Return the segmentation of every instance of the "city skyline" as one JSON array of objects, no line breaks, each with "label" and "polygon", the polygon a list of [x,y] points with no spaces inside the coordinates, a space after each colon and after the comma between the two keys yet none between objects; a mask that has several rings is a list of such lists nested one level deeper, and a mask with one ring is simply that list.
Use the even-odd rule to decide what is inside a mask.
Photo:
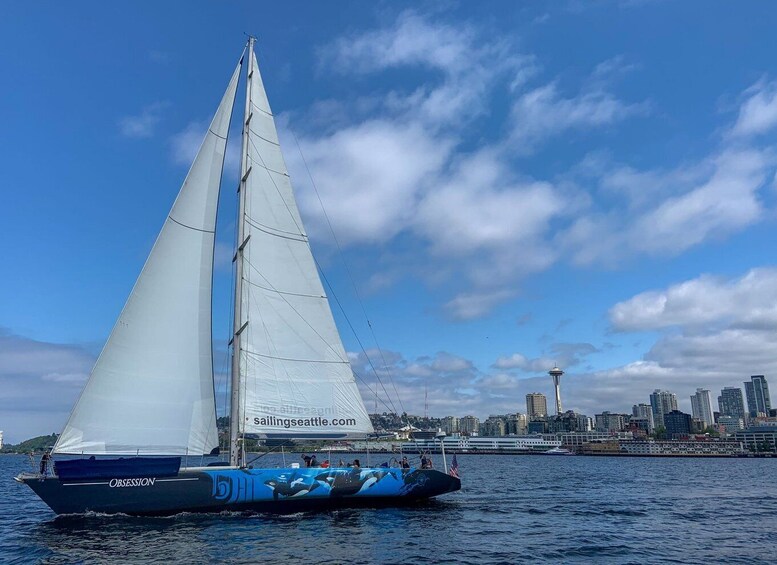
[{"label": "city skyline", "polygon": [[[698,7],[678,2],[446,3],[371,3],[343,0],[336,11],[321,3],[262,5],[245,1],[218,3],[193,1],[183,10],[177,2],[133,5],[87,2],[83,8],[52,2],[42,11],[23,3],[8,3],[0,20],[0,72],[8,84],[0,114],[9,143],[0,158],[3,275],[0,279],[0,424],[9,442],[62,429],[145,261],[207,126],[207,121],[249,32],[259,37],[257,53],[307,234],[328,284],[327,294],[367,405],[373,410],[376,389],[381,393],[378,408],[423,413],[425,390],[433,414],[518,410],[528,392],[554,393],[547,371],[557,363],[563,370],[563,408],[586,414],[643,403],[654,389],[673,391],[685,412],[698,386],[716,392],[743,380],[740,374],[777,374],[777,249],[772,245],[777,219],[777,68],[770,42],[777,6],[732,11],[724,2]],[[228,145],[216,242],[213,306],[214,367],[219,415],[225,412],[228,359],[238,142]],[[714,59],[717,72],[699,72]]]}]

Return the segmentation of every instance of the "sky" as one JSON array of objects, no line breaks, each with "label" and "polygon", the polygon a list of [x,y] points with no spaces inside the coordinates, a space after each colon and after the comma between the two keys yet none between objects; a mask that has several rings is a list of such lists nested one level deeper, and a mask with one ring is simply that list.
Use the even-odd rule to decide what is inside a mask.
[{"label": "sky", "polygon": [[[767,2],[569,1],[552,2],[285,2],[282,7],[258,2],[9,3],[0,4],[1,149],[0,156],[0,426],[9,442],[60,431],[160,229],[245,43],[245,32],[258,36],[257,55],[304,221],[315,253],[342,308],[332,307],[369,409],[406,411],[435,416],[524,412],[527,392],[553,394],[548,370],[556,363],[566,371],[561,384],[563,407],[585,413],[628,412],[657,388],[674,391],[685,411],[697,386],[712,390],[713,403],[723,386],[739,386],[754,373],[773,379],[777,366],[777,65],[771,41],[777,20],[777,6]],[[233,129],[223,182],[215,261],[214,348],[219,411],[224,407],[239,136]]]}]

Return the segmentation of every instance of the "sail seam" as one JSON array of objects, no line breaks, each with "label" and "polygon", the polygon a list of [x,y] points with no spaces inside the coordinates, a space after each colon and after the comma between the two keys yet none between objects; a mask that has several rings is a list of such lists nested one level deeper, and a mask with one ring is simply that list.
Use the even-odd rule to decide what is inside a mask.
[{"label": "sail seam", "polygon": [[208,131],[215,136],[223,140],[227,140],[227,138],[226,136],[222,136],[216,133],[211,129],[209,127]]},{"label": "sail seam", "polygon": [[303,235],[301,238],[295,237],[290,236],[272,232],[262,228],[257,225],[255,225],[250,221],[246,218],[247,223],[252,227],[266,234],[278,237],[289,240],[301,242],[307,242],[307,238]]},{"label": "sail seam", "polygon": [[270,230],[294,236],[298,236],[302,237],[307,238],[306,234],[299,232],[293,232],[272,227],[257,221],[246,214],[245,216],[247,222],[253,225]]},{"label": "sail seam", "polygon": [[334,364],[348,364],[350,361],[334,360],[324,360],[304,359],[290,358],[277,356],[267,355],[251,351],[241,347],[241,351],[249,355],[278,360],[311,363]]},{"label": "sail seam", "polygon": [[259,111],[269,116],[274,117],[274,114],[266,110],[265,110],[257,105],[256,105],[252,100],[251,105]]},{"label": "sail seam", "polygon": [[184,224],[176,220],[171,216],[168,216],[168,218],[177,224],[183,227],[193,230],[205,233],[211,233],[211,234],[215,233],[215,230],[207,230],[198,228]]},{"label": "sail seam", "polygon": [[269,288],[258,284],[244,277],[243,280],[249,284],[258,288],[279,294],[286,295],[302,297],[306,297],[320,299],[325,299],[328,297],[325,295],[318,295],[298,293],[291,292],[285,291],[281,291],[274,288]]},{"label": "sail seam", "polygon": [[253,129],[249,128],[249,133],[262,140],[275,146],[280,147],[279,143],[266,138],[260,135],[255,131]]},{"label": "sail seam", "polygon": [[[253,163],[254,164],[264,169],[269,172],[288,177],[288,173],[271,169],[262,163],[263,164],[256,163],[257,162],[252,159]],[[252,143],[253,146],[253,140],[251,143]],[[255,145],[254,148],[256,149]]]}]

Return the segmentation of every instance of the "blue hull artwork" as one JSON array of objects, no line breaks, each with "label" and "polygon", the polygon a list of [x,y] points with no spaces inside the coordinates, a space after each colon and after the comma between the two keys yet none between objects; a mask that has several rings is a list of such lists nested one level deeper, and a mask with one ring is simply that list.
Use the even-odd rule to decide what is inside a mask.
[{"label": "blue hull artwork", "polygon": [[352,468],[244,469],[216,467],[181,470],[175,477],[144,476],[140,477],[66,481],[51,477],[43,478],[33,475],[22,475],[16,479],[26,484],[57,514],[78,514],[87,512],[122,513],[133,515],[168,515],[184,512],[256,511],[277,513],[359,506],[397,506],[409,504],[461,489],[460,479],[435,470],[387,468]]}]

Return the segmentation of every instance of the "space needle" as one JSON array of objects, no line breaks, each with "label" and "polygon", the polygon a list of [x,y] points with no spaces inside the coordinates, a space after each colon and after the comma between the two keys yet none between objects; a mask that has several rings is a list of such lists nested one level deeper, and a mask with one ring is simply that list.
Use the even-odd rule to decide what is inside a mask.
[{"label": "space needle", "polygon": [[558,366],[554,366],[548,373],[551,377],[553,381],[555,389],[555,395],[556,409],[557,415],[561,415],[562,411],[562,407],[560,395],[560,382],[561,376],[565,373]]}]

